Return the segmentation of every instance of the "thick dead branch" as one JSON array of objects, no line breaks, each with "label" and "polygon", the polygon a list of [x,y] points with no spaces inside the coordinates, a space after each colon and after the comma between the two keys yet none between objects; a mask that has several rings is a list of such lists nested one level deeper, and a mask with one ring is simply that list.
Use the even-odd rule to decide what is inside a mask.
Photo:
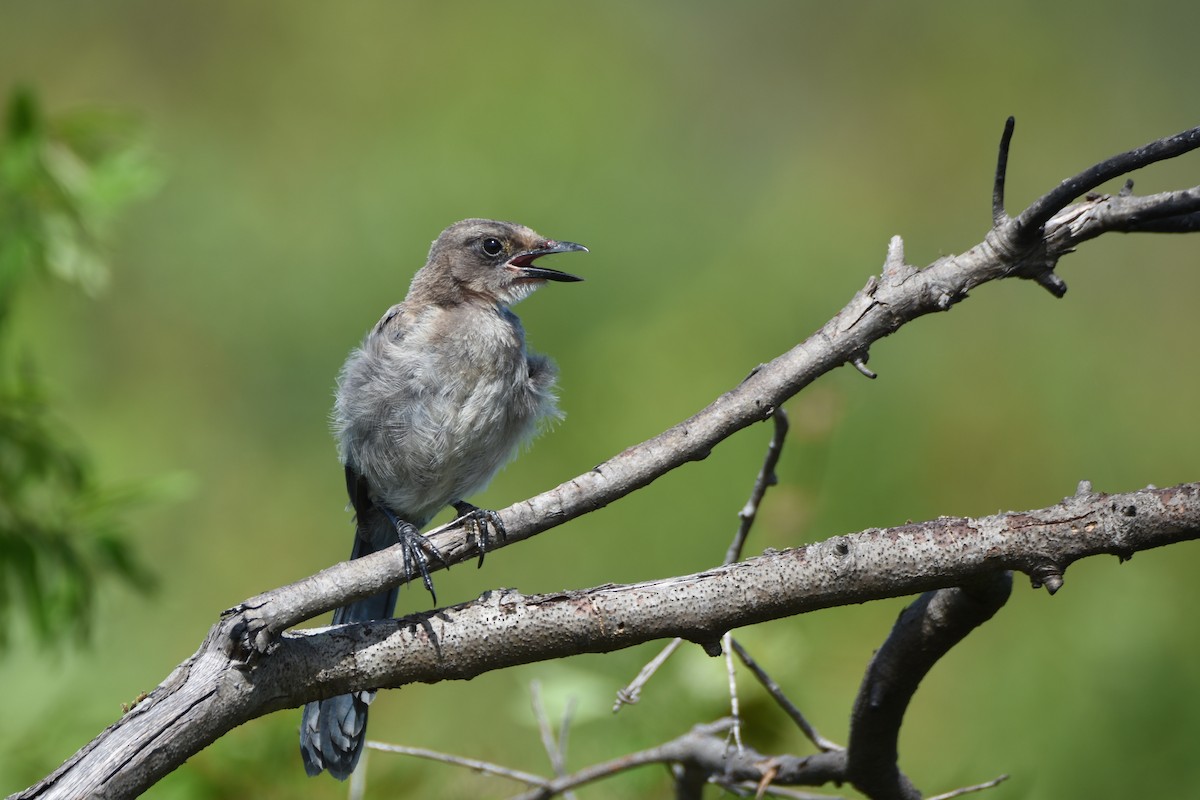
[{"label": "thick dead branch", "polygon": [[1061,585],[1063,570],[1079,558],[1104,554],[1127,558],[1138,551],[1200,537],[1200,482],[1117,495],[1078,493],[1049,508],[973,519],[949,517],[887,529],[873,529],[790,550],[772,552],[705,572],[638,584],[532,596],[504,590],[488,592],[475,601],[400,619],[285,634],[269,657],[250,670],[230,656],[225,644],[236,621],[228,617],[212,629],[203,647],[130,712],[41,783],[17,797],[134,796],[236,725],[270,712],[355,689],[472,678],[487,671],[587,652],[607,652],[678,635],[693,641],[715,641],[729,629],[815,610],[961,585],[1001,570],[1022,571],[1049,585],[1051,575]]}]

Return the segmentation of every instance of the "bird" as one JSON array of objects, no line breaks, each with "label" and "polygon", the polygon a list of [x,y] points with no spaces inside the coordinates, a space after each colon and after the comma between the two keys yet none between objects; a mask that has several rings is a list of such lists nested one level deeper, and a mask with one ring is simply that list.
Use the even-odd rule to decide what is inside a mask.
[{"label": "bird", "polygon": [[[473,506],[464,499],[483,489],[526,440],[561,417],[555,392],[557,369],[552,359],[527,349],[523,325],[510,308],[547,282],[576,282],[583,278],[535,264],[544,255],[588,251],[582,244],[549,239],[518,223],[468,218],[450,225],[432,242],[425,265],[416,272],[404,300],[390,308],[347,358],[338,376],[332,423],[356,525],[351,560],[401,543],[406,570],[413,565],[432,595],[428,559],[442,556],[418,531],[446,506],[467,517],[482,559],[491,527],[501,537],[505,532],[496,513]],[[301,718],[300,743],[303,764],[310,777],[325,771],[344,781],[356,767],[364,745],[368,707],[376,693],[370,689],[306,704]],[[398,589],[391,589],[335,610],[333,625],[390,618],[394,613]]]}]

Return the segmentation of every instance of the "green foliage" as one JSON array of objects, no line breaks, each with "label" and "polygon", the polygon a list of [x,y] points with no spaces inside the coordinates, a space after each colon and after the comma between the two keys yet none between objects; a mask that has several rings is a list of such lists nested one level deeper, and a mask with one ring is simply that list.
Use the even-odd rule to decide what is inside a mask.
[{"label": "green foliage", "polygon": [[[26,358],[13,358],[9,322],[20,287],[35,277],[53,275],[93,293],[103,286],[109,273],[102,251],[117,210],[153,185],[156,175],[130,138],[131,128],[97,115],[76,115],[52,123],[42,117],[33,93],[19,88],[11,97],[0,155],[0,620],[24,613],[37,640],[49,643],[69,633],[86,636],[98,579],[109,574],[143,590],[152,584],[126,540],[121,520],[130,506],[148,494],[141,488],[112,489],[101,485],[89,460],[51,409],[33,364]],[[0,649],[7,645],[9,625],[0,623]]]}]

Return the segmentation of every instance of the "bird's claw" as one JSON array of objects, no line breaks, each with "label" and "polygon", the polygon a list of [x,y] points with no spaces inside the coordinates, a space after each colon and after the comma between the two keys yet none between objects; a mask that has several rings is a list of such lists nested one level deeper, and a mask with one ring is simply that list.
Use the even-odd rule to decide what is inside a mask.
[{"label": "bird's claw", "polygon": [[490,538],[489,533],[489,526],[494,530],[498,539],[502,541],[506,539],[507,532],[498,513],[489,509],[483,509],[463,501],[458,501],[452,504],[460,519],[464,520],[468,535],[477,547],[479,554],[478,567],[482,566]]},{"label": "bird's claw", "polygon": [[256,597],[225,611],[221,614],[227,633],[225,649],[237,669],[251,669],[260,658],[270,653],[278,644],[277,634],[273,631],[261,604]]},{"label": "bird's claw", "polygon": [[402,549],[403,565],[406,573],[412,576],[414,569],[421,577],[424,586],[431,596],[434,606],[437,600],[429,570],[429,558],[427,552],[439,561],[448,569],[449,564],[435,545],[422,535],[414,525],[400,518],[384,507],[384,512],[396,531]]}]

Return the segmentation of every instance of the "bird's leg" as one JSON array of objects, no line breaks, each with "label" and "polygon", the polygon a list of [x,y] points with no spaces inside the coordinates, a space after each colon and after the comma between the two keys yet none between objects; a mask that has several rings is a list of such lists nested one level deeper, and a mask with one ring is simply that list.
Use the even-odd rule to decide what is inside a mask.
[{"label": "bird's leg", "polygon": [[494,529],[497,536],[500,540],[506,540],[506,530],[497,512],[487,509],[482,509],[464,501],[459,500],[451,503],[460,519],[465,519],[469,534],[476,545],[479,552],[478,567],[482,566],[486,549],[490,538],[488,531],[489,526]]},{"label": "bird's leg", "polygon": [[435,606],[437,601],[428,567],[429,561],[426,551],[449,569],[449,565],[438,549],[410,523],[397,517],[389,508],[379,506],[396,531],[400,543],[402,547],[403,563],[406,573],[411,574],[414,563],[424,585],[430,593]]}]

